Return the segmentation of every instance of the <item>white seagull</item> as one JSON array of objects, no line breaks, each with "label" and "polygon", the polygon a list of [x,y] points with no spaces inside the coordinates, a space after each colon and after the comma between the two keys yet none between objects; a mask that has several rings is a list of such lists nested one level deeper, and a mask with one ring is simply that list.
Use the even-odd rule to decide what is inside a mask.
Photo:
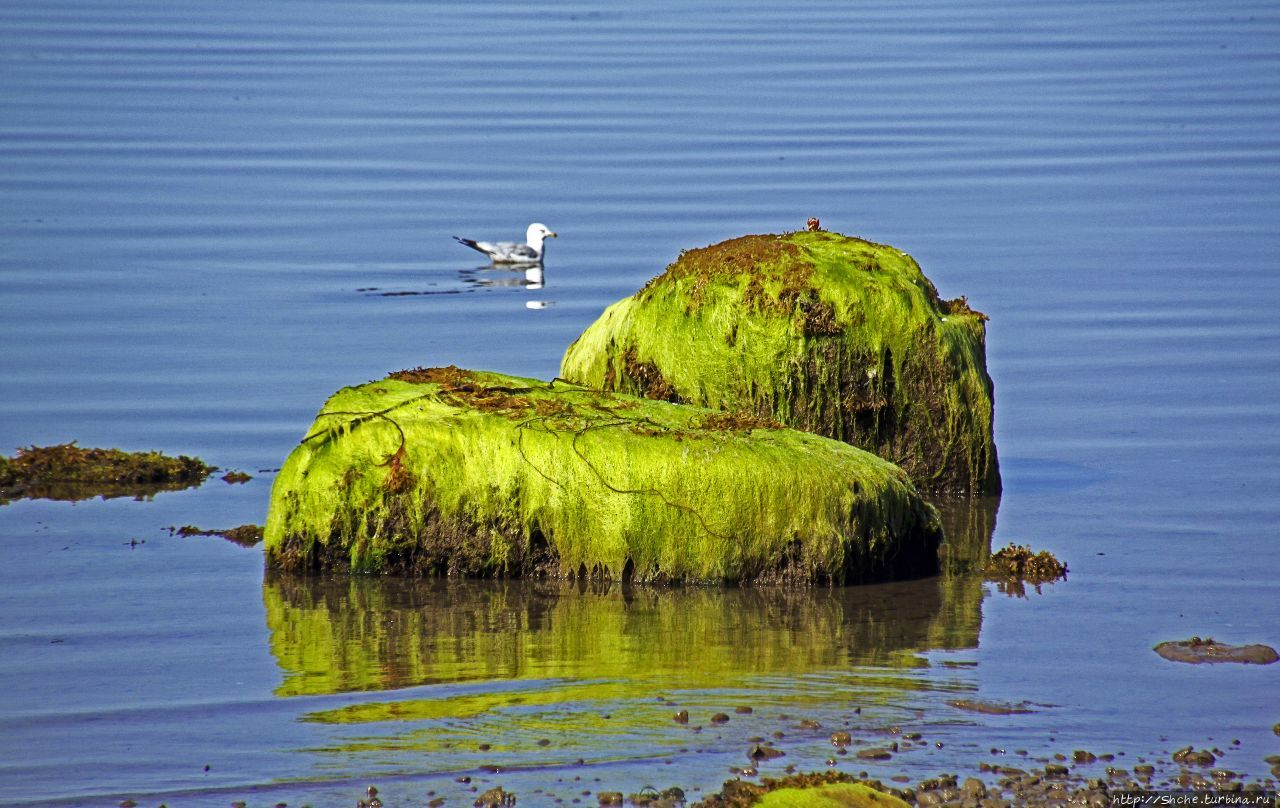
[{"label": "white seagull", "polygon": [[494,264],[541,264],[544,256],[544,238],[557,238],[557,233],[550,230],[542,223],[533,223],[528,226],[525,243],[505,242],[491,242],[479,241],[453,236],[459,243],[483,253],[490,257]]}]

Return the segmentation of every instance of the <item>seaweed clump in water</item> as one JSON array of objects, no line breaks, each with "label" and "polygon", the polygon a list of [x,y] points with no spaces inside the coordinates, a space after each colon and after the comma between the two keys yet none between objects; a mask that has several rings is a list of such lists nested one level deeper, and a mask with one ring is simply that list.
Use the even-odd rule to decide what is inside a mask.
[{"label": "seaweed clump in water", "polygon": [[262,542],[263,538],[263,530],[262,526],[251,524],[245,524],[234,528],[205,530],[193,525],[185,525],[176,529],[170,528],[171,533],[182,537],[199,536],[219,536],[233,543],[243,547],[253,547]]},{"label": "seaweed clump in water", "polygon": [[108,498],[128,496],[143,500],[161,491],[182,489],[200,485],[216,468],[190,456],[169,457],[158,452],[127,452],[117,449],[81,448],[73,442],[45,447],[32,446],[20,449],[12,458],[0,457],[0,505],[18,498],[37,498],[72,501],[96,497]]},{"label": "seaweed clump in water", "polygon": [[1025,584],[1032,584],[1039,591],[1040,584],[1049,583],[1066,577],[1069,568],[1048,551],[1034,552],[1027,546],[1010,544],[992,555],[985,566],[984,575],[986,579],[996,582],[1000,591],[1012,596],[1025,597]]}]

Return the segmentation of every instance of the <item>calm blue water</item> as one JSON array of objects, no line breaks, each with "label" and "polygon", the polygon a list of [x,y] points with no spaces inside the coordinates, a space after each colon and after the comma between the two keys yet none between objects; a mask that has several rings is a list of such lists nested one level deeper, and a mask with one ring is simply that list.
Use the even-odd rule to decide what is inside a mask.
[{"label": "calm blue water", "polygon": [[[1039,755],[1082,748],[1139,756],[1240,740],[1224,765],[1260,777],[1275,752],[1279,667],[1194,669],[1160,661],[1150,646],[1194,634],[1280,646],[1280,408],[1280,14],[1267,2],[948,3],[660,3],[623,8],[589,3],[35,2],[0,3],[0,449],[64,441],[191,454],[256,475],[245,487],[214,482],[150,501],[20,502],[0,511],[0,804],[250,804],[352,802],[374,778],[387,804],[421,804],[428,789],[469,805],[460,773],[514,786],[529,806],[604,788],[715,787],[747,742],[806,712],[874,738],[889,723],[915,727],[946,746],[843,768],[916,778],[977,764],[994,746]],[[747,233],[798,229],[807,218],[911,252],[946,297],[962,294],[990,316],[988,347],[1005,488],[992,543],[1029,542],[1069,561],[1071,579],[1025,600],[930,582],[859,592],[797,594],[789,610],[736,594],[628,601],[608,594],[419,591],[386,581],[358,594],[284,593],[263,578],[260,551],[167,535],[167,525],[262,523],[272,475],[332,390],[404,367],[447,363],[550,378],[566,345],[611,301],[631,293],[684,249]],[[513,239],[534,219],[557,230],[540,283],[478,264],[450,235]],[[691,743],[656,694],[710,711],[751,697],[763,708]],[[653,656],[674,629],[668,614],[700,614],[685,668]],[[1040,705],[1032,715],[989,718],[947,709],[954,695]],[[821,769],[830,747],[789,727],[789,763]],[[618,713],[631,729],[613,733],[582,717]],[[477,758],[474,741],[504,732],[511,742]],[[453,622],[383,635],[440,612]],[[807,652],[750,665],[788,642]],[[496,760],[518,770],[505,779],[476,769]],[[727,665],[721,687],[698,666]]]}]

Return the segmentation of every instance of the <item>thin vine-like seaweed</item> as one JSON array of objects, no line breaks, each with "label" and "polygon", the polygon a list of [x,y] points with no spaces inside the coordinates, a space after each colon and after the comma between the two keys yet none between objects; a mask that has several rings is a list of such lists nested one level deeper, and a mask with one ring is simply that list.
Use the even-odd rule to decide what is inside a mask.
[{"label": "thin vine-like seaweed", "polygon": [[[335,415],[341,415],[354,416],[353,420],[343,425],[349,428],[353,428],[369,421],[380,418],[391,424],[396,430],[399,436],[400,443],[396,451],[391,453],[380,465],[389,465],[397,455],[401,455],[407,445],[407,438],[402,428],[388,413],[409,403],[429,398],[432,394],[425,394],[395,404],[378,411],[323,411],[317,414],[317,418]],[[301,439],[300,444],[305,443],[315,438],[327,435],[332,436],[335,430],[328,428],[322,430],[318,430]]]},{"label": "thin vine-like seaweed", "polygon": [[[633,427],[638,424],[647,424],[656,430],[669,431],[666,426],[647,418],[638,418],[589,424],[572,431],[571,449],[602,486],[617,494],[657,496],[666,506],[691,514],[708,534],[718,539],[727,540],[731,538],[712,529],[699,511],[691,506],[671,500],[666,494],[656,488],[626,489],[612,485],[579,448],[578,442],[587,432],[614,427]],[[353,420],[343,425],[350,428],[378,419],[386,421],[395,429],[399,437],[399,446],[380,465],[389,465],[404,453],[408,441],[403,429],[388,413],[409,403],[432,397],[435,393],[428,393],[398,403],[379,411],[323,411],[318,416],[352,416]],[[549,427],[546,423],[551,416],[537,416],[517,424],[517,448],[522,460],[540,476],[563,490],[565,485],[546,473],[529,459],[523,447],[523,431],[537,424],[546,432],[553,435],[563,434]],[[586,392],[598,392],[558,377],[546,385],[548,392],[563,393]],[[305,443],[318,437],[333,434],[333,429],[316,430],[305,437],[299,443]],[[494,390],[507,393],[528,392],[533,388],[485,387],[485,391]],[[557,380],[577,389],[553,390]],[[614,416],[613,411],[595,402],[594,407]]]},{"label": "thin vine-like seaweed", "polygon": [[[666,505],[691,514],[696,518],[704,530],[713,537],[723,540],[729,540],[730,538],[711,529],[700,512],[693,507],[670,500],[662,491],[653,488],[641,489],[623,489],[614,486],[605,479],[603,475],[587,458],[578,447],[578,440],[589,431],[611,427],[630,425],[637,421],[617,421],[585,426],[575,432],[571,442],[572,450],[603,486],[618,494],[653,495],[662,500]],[[655,426],[661,426],[651,421]]]}]

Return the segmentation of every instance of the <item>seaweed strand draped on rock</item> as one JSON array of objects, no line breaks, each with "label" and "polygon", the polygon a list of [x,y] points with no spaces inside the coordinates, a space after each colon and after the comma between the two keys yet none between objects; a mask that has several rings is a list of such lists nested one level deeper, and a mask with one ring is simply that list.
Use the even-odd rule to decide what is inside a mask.
[{"label": "seaweed strand draped on rock", "polygon": [[269,566],[297,570],[328,569],[425,574],[582,576],[638,580],[851,582],[931,574],[936,568],[941,522],[901,470],[875,456],[838,442],[742,416],[501,374],[446,368],[402,371],[380,381],[343,389],[332,396],[275,480],[264,534]]},{"label": "seaweed strand draped on rock", "polygon": [[964,298],[943,301],[913,258],[892,247],[823,231],[747,236],[688,251],[636,294],[612,305],[570,346],[562,362],[561,377],[595,388],[731,411],[743,411],[858,446],[900,465],[923,490],[954,493],[998,493],[1000,481],[993,431],[993,387],[985,365],[985,315],[971,309]]}]

